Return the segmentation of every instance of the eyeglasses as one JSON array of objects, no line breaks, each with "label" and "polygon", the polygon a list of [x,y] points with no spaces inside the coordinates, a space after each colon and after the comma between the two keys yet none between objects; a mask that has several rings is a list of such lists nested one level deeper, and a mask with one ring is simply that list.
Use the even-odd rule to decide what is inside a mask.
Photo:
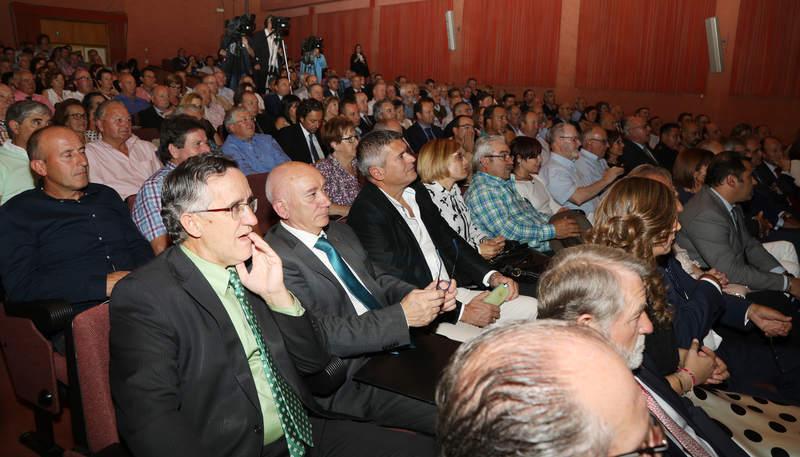
[{"label": "eyeglasses", "polygon": [[245,216],[246,212],[245,208],[249,208],[255,215],[258,207],[258,199],[255,197],[250,197],[247,201],[234,204],[231,207],[191,211],[191,214],[207,212],[229,212],[233,220],[238,221],[242,219]]},{"label": "eyeglasses", "polygon": [[487,155],[483,157],[496,158],[500,158],[503,160],[507,160],[511,158],[511,157],[510,153],[505,153],[501,154],[497,154]]},{"label": "eyeglasses", "polygon": [[575,136],[561,136],[558,138],[563,139],[565,139],[571,141],[578,141],[579,137]]},{"label": "eyeglasses", "polygon": [[664,431],[660,423],[652,416],[649,416],[650,422],[650,427],[646,446],[627,453],[614,456],[615,457],[628,457],[653,456],[667,451],[669,447],[667,439],[665,437]]},{"label": "eyeglasses", "polygon": [[464,129],[468,129],[473,128],[474,130],[474,125],[466,124],[462,125],[460,125],[455,127],[455,128]]},{"label": "eyeglasses", "polygon": [[84,113],[71,113],[73,114],[69,114],[68,117],[75,120],[83,120],[87,118],[87,115]]},{"label": "eyeglasses", "polygon": [[588,141],[592,141],[601,143],[602,144],[608,145],[610,143],[605,139],[603,139],[589,138]]},{"label": "eyeglasses", "polygon": [[255,118],[251,117],[244,117],[235,122],[236,123],[251,122],[255,121]]},{"label": "eyeglasses", "polygon": [[91,78],[87,76],[81,76],[83,77],[79,77],[75,78],[75,81],[87,80],[91,80]]},{"label": "eyeglasses", "polygon": [[352,135],[350,136],[342,137],[342,142],[355,143],[358,141],[358,137],[354,135]]}]

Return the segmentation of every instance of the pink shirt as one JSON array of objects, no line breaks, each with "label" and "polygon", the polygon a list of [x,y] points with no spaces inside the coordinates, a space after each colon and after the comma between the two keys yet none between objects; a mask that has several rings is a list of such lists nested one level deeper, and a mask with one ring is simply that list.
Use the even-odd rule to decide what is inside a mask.
[{"label": "pink shirt", "polygon": [[224,123],[225,111],[223,107],[216,102],[212,102],[210,105],[205,108],[205,117],[212,125],[216,129]]},{"label": "pink shirt", "polygon": [[[38,94],[33,94],[30,99],[37,102],[41,103],[47,106],[50,110],[51,114],[55,113],[54,112],[54,106],[50,101],[47,96],[45,96]],[[22,101],[28,99],[28,95],[20,91],[15,91],[14,98],[15,102]]]},{"label": "pink shirt", "polygon": [[137,87],[135,92],[135,96],[144,100],[148,102],[151,102],[152,96],[151,98],[151,94],[147,92],[147,90],[140,86],[138,87]]},{"label": "pink shirt", "polygon": [[116,190],[123,199],[138,192],[145,180],[157,171],[162,166],[156,154],[156,147],[150,142],[142,140],[133,134],[126,142],[129,154],[127,156],[104,141],[100,140],[86,144],[86,154],[89,164],[89,174],[90,182],[104,184]]}]

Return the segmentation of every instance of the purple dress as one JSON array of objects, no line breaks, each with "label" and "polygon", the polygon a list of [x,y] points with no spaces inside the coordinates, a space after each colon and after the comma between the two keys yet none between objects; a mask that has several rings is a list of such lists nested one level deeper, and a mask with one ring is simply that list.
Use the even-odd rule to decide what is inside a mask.
[{"label": "purple dress", "polygon": [[[351,206],[356,197],[361,189],[361,185],[357,177],[347,172],[332,155],[322,160],[318,161],[315,165],[326,180],[324,190],[334,205]],[[353,159],[353,168],[357,162]]]}]

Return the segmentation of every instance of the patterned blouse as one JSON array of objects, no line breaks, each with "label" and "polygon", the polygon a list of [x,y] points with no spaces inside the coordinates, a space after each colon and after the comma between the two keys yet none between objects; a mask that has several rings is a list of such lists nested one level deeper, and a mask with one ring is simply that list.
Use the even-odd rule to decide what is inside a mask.
[{"label": "patterned blouse", "polygon": [[424,184],[430,195],[432,200],[439,209],[441,215],[458,234],[475,248],[478,249],[480,242],[488,237],[472,222],[469,211],[462,196],[460,189],[458,185],[453,185],[450,190],[446,190],[441,184],[435,182]]},{"label": "patterned blouse", "polygon": [[[361,189],[361,185],[357,177],[352,175],[344,169],[332,155],[322,160],[318,161],[315,165],[326,180],[324,189],[331,201],[335,204],[345,206],[351,206]],[[353,163],[353,168],[356,169],[356,161],[354,158]]]}]

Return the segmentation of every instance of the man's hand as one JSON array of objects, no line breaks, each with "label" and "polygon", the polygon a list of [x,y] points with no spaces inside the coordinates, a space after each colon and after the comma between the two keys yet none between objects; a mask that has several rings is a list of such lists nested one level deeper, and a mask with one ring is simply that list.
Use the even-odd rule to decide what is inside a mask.
[{"label": "man's hand", "polygon": [[789,288],[788,292],[793,296],[797,298],[800,298],[800,278],[790,278]]},{"label": "man's hand", "polygon": [[130,271],[116,271],[111,273],[107,274],[106,285],[106,297],[110,296],[116,283],[122,279],[130,273]]},{"label": "man's hand", "polygon": [[489,293],[488,291],[480,294],[473,298],[470,302],[466,304],[460,321],[479,327],[484,327],[493,323],[500,317],[500,308],[482,301]]},{"label": "man's hand", "polygon": [[274,251],[260,236],[252,232],[248,236],[251,241],[252,265],[249,272],[244,263],[237,264],[236,269],[244,287],[263,298],[267,303],[276,308],[292,308],[295,301],[286,288],[283,279],[282,261]]},{"label": "man's hand", "polygon": [[[449,282],[449,288],[445,291],[444,302],[440,310],[440,314],[451,311],[455,309],[457,305],[456,301],[457,289],[457,283],[455,279],[451,279]],[[434,282],[431,284],[435,284],[435,280]]]},{"label": "man's hand", "polygon": [[[773,226],[764,216],[763,211],[760,211],[754,218],[758,224],[759,236],[764,237],[772,230]],[[788,220],[784,218],[784,227],[789,228],[795,228],[793,227],[787,227]]]},{"label": "man's hand", "polygon": [[510,301],[516,299],[519,295],[519,290],[517,282],[514,280],[497,272],[495,272],[490,276],[489,280],[489,284],[492,289],[502,284],[507,284],[508,286],[509,293],[505,301]]},{"label": "man's hand", "polygon": [[729,283],[729,280],[726,274],[717,270],[713,268],[703,273],[710,275],[719,283],[722,288],[726,287]]},{"label": "man's hand", "polygon": [[577,223],[573,218],[569,217],[564,217],[552,222],[555,228],[556,234],[556,239],[562,239],[574,237],[581,235],[580,229]]},{"label": "man's hand", "polygon": [[624,173],[624,168],[615,166],[607,169],[604,173],[602,178],[605,182],[610,183],[612,182]]},{"label": "man's hand", "polygon": [[758,328],[762,330],[767,337],[782,336],[787,336],[792,327],[792,318],[783,314],[777,310],[761,305],[755,303],[750,305],[747,311],[747,316]]},{"label": "man's hand", "polygon": [[715,354],[709,350],[710,354],[699,350],[700,344],[698,340],[694,339],[686,355],[683,367],[687,369],[695,375],[696,385],[704,384],[711,375],[715,368],[716,358]]},{"label": "man's hand", "polygon": [[483,240],[480,244],[478,248],[480,255],[487,260],[493,258],[503,250],[505,243],[505,239],[502,235],[497,237]]},{"label": "man's hand", "polygon": [[729,378],[730,376],[726,363],[709,348],[703,347],[701,350],[701,356],[706,355],[715,357],[715,364],[712,373],[706,381],[706,384],[720,384]]},{"label": "man's hand", "polygon": [[443,306],[445,299],[446,291],[437,289],[435,280],[424,289],[416,289],[411,291],[402,299],[401,304],[407,323],[408,327],[424,327],[434,320],[438,315]]}]

